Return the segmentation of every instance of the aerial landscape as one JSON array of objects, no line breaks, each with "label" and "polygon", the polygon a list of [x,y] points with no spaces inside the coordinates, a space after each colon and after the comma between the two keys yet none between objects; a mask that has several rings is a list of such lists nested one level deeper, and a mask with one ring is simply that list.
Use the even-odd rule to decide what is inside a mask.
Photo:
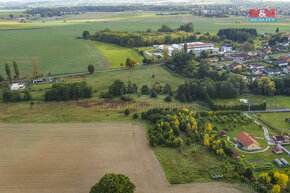
[{"label": "aerial landscape", "polygon": [[153,1],[149,0],[112,0],[108,1],[94,0],[26,0],[18,1],[0,0],[0,193],[204,193],[285,193],[290,192],[289,178],[290,142],[290,1],[194,0]]}]

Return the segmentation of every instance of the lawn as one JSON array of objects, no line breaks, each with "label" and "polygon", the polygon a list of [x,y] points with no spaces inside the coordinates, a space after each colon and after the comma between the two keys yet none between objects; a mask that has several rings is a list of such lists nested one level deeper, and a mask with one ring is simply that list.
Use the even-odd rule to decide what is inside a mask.
[{"label": "lawn", "polygon": [[93,41],[88,42],[91,44],[108,60],[111,65],[112,68],[118,68],[123,67],[121,66],[120,65],[121,63],[125,64],[123,66],[124,68],[125,66],[127,57],[135,60],[140,64],[138,65],[142,64],[143,57],[137,52],[129,48],[122,47],[114,44],[105,43],[101,42]]},{"label": "lawn", "polygon": [[213,100],[215,104],[219,104],[221,105],[223,104],[228,105],[232,105],[241,104],[238,99],[247,99],[252,101],[255,103],[261,103],[266,102],[267,104],[267,108],[290,108],[290,96],[282,96],[284,95],[269,97],[271,96],[257,95],[252,95],[248,96],[240,96],[239,98],[233,99],[217,99]]},{"label": "lawn", "polygon": [[[154,147],[153,150],[161,164],[169,182],[175,184],[181,183],[200,182],[212,181],[211,176],[213,174],[224,174],[224,164],[222,159],[214,154],[215,153],[210,152],[203,146],[195,144],[178,149],[174,148],[162,147]],[[232,165],[228,163],[227,165],[228,169],[232,167]]]},{"label": "lawn", "polygon": [[[147,84],[150,88],[156,82],[158,82],[164,86],[167,83],[171,86],[173,90],[176,90],[179,85],[184,83],[184,79],[178,78],[174,76],[169,72],[165,70],[162,66],[151,66],[149,67],[139,68],[121,71],[105,72],[94,73],[93,75],[86,76],[86,80],[90,86],[91,85],[94,89],[100,90],[104,90],[108,89],[111,84],[116,80],[119,79],[125,82],[131,81],[132,83],[136,83],[139,88],[139,89],[143,86],[141,85]],[[152,76],[154,73],[154,79]]]},{"label": "lawn", "polygon": [[273,127],[278,129],[287,133],[289,133],[290,125],[290,123],[286,121],[285,122],[285,118],[290,118],[290,112],[282,113],[283,112],[279,113],[259,113],[261,119],[265,121]]}]

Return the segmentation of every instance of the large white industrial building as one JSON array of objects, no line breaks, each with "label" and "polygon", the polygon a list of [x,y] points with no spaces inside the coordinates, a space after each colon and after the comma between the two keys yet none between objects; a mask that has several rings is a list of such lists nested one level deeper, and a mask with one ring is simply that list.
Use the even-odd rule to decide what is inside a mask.
[{"label": "large white industrial building", "polygon": [[[214,47],[214,44],[210,43],[196,42],[189,42],[191,43],[187,43],[187,52],[189,52],[191,51],[197,55],[197,56],[200,55],[201,52],[205,50],[206,51],[208,50],[213,52],[214,53],[218,53],[219,51],[219,49]],[[168,55],[171,56],[172,56],[174,51],[178,52],[182,52],[180,51],[184,50],[184,43],[182,44],[173,44],[168,46]],[[155,48],[160,52],[164,50],[165,45],[160,45],[156,46],[152,46]]]}]

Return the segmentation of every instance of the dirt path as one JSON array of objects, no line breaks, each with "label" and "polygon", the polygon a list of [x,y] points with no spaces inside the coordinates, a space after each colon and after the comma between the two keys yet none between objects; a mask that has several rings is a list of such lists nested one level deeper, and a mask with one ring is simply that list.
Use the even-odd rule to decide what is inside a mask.
[{"label": "dirt path", "polygon": [[0,124],[0,193],[88,193],[90,187],[98,181],[104,174],[109,172],[122,173],[130,177],[136,186],[136,193],[238,193],[243,192],[240,186],[236,185],[221,183],[200,183],[180,185],[170,185],[167,181],[164,173],[158,161],[150,147],[146,138],[146,133],[144,127],[141,123],[130,123],[122,122],[120,123],[82,123],[60,124]]}]

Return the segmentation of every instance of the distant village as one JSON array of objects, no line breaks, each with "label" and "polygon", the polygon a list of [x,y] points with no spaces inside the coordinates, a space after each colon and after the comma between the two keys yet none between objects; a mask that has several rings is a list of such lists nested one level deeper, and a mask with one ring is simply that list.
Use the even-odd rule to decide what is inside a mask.
[{"label": "distant village", "polygon": [[[281,34],[286,34],[288,38],[288,42],[282,42],[284,43],[276,42],[275,46],[265,45],[260,46],[264,49],[259,49],[246,52],[241,49],[236,49],[234,50],[232,45],[227,43],[220,46],[220,48],[216,47],[213,43],[195,42],[191,42],[187,43],[187,52],[193,52],[196,57],[200,57],[202,52],[209,52],[211,57],[203,58],[201,56],[201,60],[208,62],[212,65],[212,68],[218,71],[223,70],[229,70],[233,73],[242,74],[246,81],[249,77],[253,80],[260,78],[264,76],[268,76],[272,77],[277,76],[282,77],[289,76],[290,72],[290,55],[288,50],[289,48],[290,34],[286,32]],[[168,49],[168,55],[172,56],[176,53],[180,52],[184,50],[184,43],[180,44],[162,45],[154,45],[152,49],[157,50],[153,53],[150,54],[157,58],[163,57],[164,49]],[[267,33],[263,33],[262,37],[267,37],[271,34]],[[275,47],[275,52],[271,49]]]}]

